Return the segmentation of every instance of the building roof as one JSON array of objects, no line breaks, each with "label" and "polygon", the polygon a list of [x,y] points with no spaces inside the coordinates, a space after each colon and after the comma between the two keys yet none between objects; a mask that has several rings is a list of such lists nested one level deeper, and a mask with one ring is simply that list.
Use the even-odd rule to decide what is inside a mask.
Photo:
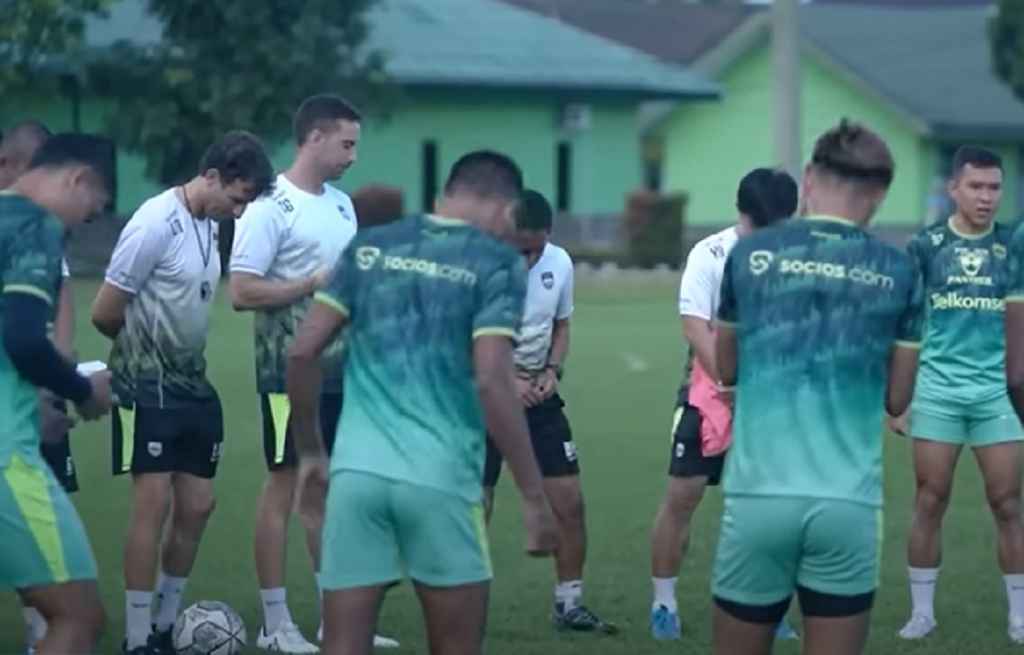
[{"label": "building roof", "polygon": [[[992,0],[816,0],[799,8],[800,29],[806,50],[827,62],[836,73],[902,113],[920,131],[945,139],[1024,138],[1024,105],[993,72],[986,23],[993,10]],[[766,44],[770,28],[771,12],[747,6],[726,5],[700,6],[673,0],[649,0],[643,3],[618,0],[503,0],[632,46],[670,62],[683,63],[712,77],[752,48]]]},{"label": "building roof", "polygon": [[647,0],[643,2],[620,0],[502,0],[508,4],[518,6],[581,28],[587,31],[633,47],[672,63],[689,64],[720,41],[760,8],[739,4],[706,5],[685,3],[680,0]]},{"label": "building roof", "polygon": [[1009,138],[1024,137],[1024,105],[993,71],[987,28],[990,10],[987,6],[961,6],[923,11],[918,8],[900,8],[833,4],[803,7],[800,11],[801,32],[807,43],[864,83],[885,100],[920,120],[931,134],[948,139]]},{"label": "building roof", "polygon": [[[704,77],[640,51],[548,17],[494,0],[381,0],[370,10],[368,49],[385,52],[388,72],[401,84],[413,86],[448,86],[553,90],[576,93],[607,93],[649,98],[715,97],[718,86]],[[87,44],[102,47],[124,38],[141,45],[157,43],[163,30],[158,20],[146,14],[143,0],[121,0],[114,5],[107,19],[90,19],[86,25]]]}]

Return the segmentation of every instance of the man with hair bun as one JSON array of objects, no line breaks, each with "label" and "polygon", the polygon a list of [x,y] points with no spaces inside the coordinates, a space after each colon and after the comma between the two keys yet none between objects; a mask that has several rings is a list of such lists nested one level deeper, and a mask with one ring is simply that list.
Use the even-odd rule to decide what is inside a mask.
[{"label": "man with hair bun", "polygon": [[723,474],[725,503],[713,572],[713,652],[719,655],[768,655],[773,647],[774,627],[784,615],[795,592],[800,597],[805,655],[860,655],[866,643],[870,611],[879,577],[882,492],[882,403],[891,414],[903,414],[911,399],[921,333],[921,291],[908,255],[869,235],[864,229],[884,199],[893,177],[894,163],[886,143],[868,128],[845,121],[820,137],[804,173],[802,188],[807,216],[753,234],[737,243],[725,264],[718,315],[715,365],[721,387],[737,389],[733,441]]}]

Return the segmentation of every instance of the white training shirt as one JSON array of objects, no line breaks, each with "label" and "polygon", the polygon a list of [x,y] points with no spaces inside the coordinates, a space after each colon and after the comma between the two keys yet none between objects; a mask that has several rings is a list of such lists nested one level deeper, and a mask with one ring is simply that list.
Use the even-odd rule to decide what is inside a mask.
[{"label": "white training shirt", "polygon": [[681,316],[690,316],[710,321],[715,319],[720,302],[720,289],[727,257],[738,240],[738,234],[734,226],[714,234],[698,242],[690,251],[681,279],[679,297],[679,312]]},{"label": "white training shirt", "polygon": [[231,273],[248,273],[276,280],[291,280],[309,277],[322,268],[333,269],[340,255],[356,233],[357,221],[355,209],[349,196],[337,188],[324,184],[323,194],[315,195],[296,187],[283,173],[277,176],[273,194],[250,203],[236,225],[230,268]]},{"label": "white training shirt", "polygon": [[142,404],[156,403],[164,407],[164,392],[170,390],[181,396],[205,391],[205,350],[211,308],[221,271],[217,237],[219,225],[212,218],[198,219],[191,215],[172,188],[144,202],[122,230],[106,273],[106,282],[134,296],[126,307],[125,324],[117,337],[112,355],[120,364],[115,373],[121,385],[145,387],[138,390]]},{"label": "white training shirt", "polygon": [[549,242],[528,274],[528,281],[523,318],[514,355],[516,367],[528,370],[537,370],[546,367],[551,346],[554,321],[568,319],[573,313],[573,293],[574,271],[572,261],[567,251]]}]

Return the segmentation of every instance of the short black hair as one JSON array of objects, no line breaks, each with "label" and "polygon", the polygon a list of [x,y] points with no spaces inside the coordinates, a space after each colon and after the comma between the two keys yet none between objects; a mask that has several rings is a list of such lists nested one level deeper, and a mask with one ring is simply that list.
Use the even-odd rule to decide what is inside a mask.
[{"label": "short black hair", "polygon": [[878,134],[861,124],[843,118],[839,125],[829,130],[819,137],[815,144],[811,162],[819,171],[827,172],[844,181],[886,189],[891,185],[895,171],[895,163],[887,144]]},{"label": "short black hair", "polygon": [[795,212],[798,202],[798,190],[796,182],[789,174],[782,170],[767,168],[757,168],[750,172],[741,180],[737,194],[737,209],[749,217],[757,228],[765,227],[791,216]]},{"label": "short black hair", "polygon": [[1003,171],[1003,162],[1001,157],[997,153],[982,147],[970,145],[966,145],[958,148],[955,153],[953,159],[953,177],[958,176],[968,164],[975,168],[985,169],[996,168]]},{"label": "short black hair", "polygon": [[293,123],[294,136],[298,145],[304,144],[310,133],[317,128],[323,129],[326,123],[344,119],[353,122],[362,122],[362,116],[347,100],[339,96],[330,94],[319,94],[310,97],[303,101],[296,112]]},{"label": "short black hair", "polygon": [[47,138],[33,155],[28,169],[45,168],[55,168],[80,165],[90,167],[101,179],[109,193],[114,187],[114,178],[112,145],[109,140],[96,135],[79,133],[60,133]]},{"label": "short black hair", "polygon": [[509,200],[517,200],[524,189],[521,169],[511,158],[504,154],[489,150],[479,150],[463,155],[452,167],[444,188],[445,195],[452,195],[462,193],[469,193],[482,198],[491,198],[498,197]]},{"label": "short black hair", "polygon": [[545,197],[537,191],[532,189],[525,189],[521,195],[515,211],[516,228],[520,230],[531,231],[544,231],[548,232],[552,229],[553,221],[553,209]]},{"label": "short black hair", "polygon": [[222,184],[227,185],[239,179],[252,183],[255,197],[262,196],[273,188],[274,176],[273,168],[261,140],[249,132],[237,130],[227,133],[207,149],[200,163],[200,175],[211,169],[217,170]]}]

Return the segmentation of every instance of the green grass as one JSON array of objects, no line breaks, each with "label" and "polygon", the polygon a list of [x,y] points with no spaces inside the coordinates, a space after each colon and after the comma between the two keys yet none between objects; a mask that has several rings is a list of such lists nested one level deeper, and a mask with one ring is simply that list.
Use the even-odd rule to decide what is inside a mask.
[{"label": "green grass", "polygon": [[[650,601],[649,529],[666,482],[669,424],[683,357],[679,324],[675,311],[675,281],[659,283],[585,281],[578,290],[570,359],[563,388],[582,462],[590,540],[585,592],[588,605],[623,628],[620,636],[612,639],[554,634],[548,622],[553,580],[550,562],[530,560],[520,551],[523,542],[518,505],[508,476],[503,475],[491,537],[495,570],[487,652],[514,655],[704,653],[710,650],[709,578],[722,500],[717,490],[710,491],[695,521],[692,546],[679,581],[680,600],[688,632],[683,644],[657,644],[648,637],[647,620]],[[914,480],[905,441],[886,438],[886,528],[882,585],[875,609],[868,653],[989,654],[1011,652],[1005,633],[1005,595],[996,562],[993,528],[974,461],[967,457],[959,470],[945,532],[946,556],[937,598],[938,633],[923,644],[907,645],[894,636],[908,614],[904,550]],[[219,294],[208,351],[210,375],[223,397],[226,425],[226,453],[217,478],[218,507],[207,532],[187,592],[186,604],[204,598],[226,601],[243,615],[252,642],[262,620],[251,545],[255,502],[264,474],[259,415],[254,389],[250,316],[232,313],[223,290]],[[130,501],[129,480],[110,477],[109,423],[104,421],[75,430],[72,441],[82,489],[74,498],[89,532],[100,567],[100,585],[110,620],[100,651],[116,653],[123,634],[121,548]],[[318,621],[313,580],[297,526],[292,527],[289,556],[289,603],[298,623],[311,636]],[[381,627],[402,640],[401,653],[427,653],[418,607],[407,584],[387,596]],[[78,343],[81,359],[106,358],[109,345],[88,326],[87,312],[96,284],[78,281]],[[18,652],[21,642],[21,616],[13,594],[7,594],[0,607],[0,653]],[[792,644],[780,644],[776,653],[798,653]]]}]

